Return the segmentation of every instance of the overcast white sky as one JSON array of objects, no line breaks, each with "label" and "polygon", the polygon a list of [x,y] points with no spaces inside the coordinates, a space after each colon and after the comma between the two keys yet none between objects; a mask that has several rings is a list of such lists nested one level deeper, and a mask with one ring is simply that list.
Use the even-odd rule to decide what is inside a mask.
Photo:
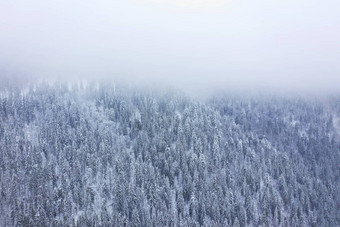
[{"label": "overcast white sky", "polygon": [[238,89],[264,89],[290,91],[324,91],[339,92],[340,82],[340,0],[182,0],[98,0],[63,0],[55,1],[38,0],[32,1],[0,0],[0,66],[7,71],[21,72],[23,76],[27,74],[49,77],[80,78],[110,77],[138,83],[162,85],[166,84],[199,92],[211,90]]}]

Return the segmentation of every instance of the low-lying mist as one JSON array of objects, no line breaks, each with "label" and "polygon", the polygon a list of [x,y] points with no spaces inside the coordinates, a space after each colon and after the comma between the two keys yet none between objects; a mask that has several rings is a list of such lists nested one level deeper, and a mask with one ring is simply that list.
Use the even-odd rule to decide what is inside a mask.
[{"label": "low-lying mist", "polygon": [[332,0],[328,0],[324,3],[314,0],[310,1],[304,0],[297,2],[291,0],[278,3],[263,0],[255,4],[250,1],[218,1],[214,3],[187,1],[184,5],[177,1],[175,5],[168,1],[137,1],[129,0],[123,2],[104,1],[96,4],[90,1],[56,2],[35,1],[34,3],[0,2],[0,70],[1,86],[5,86],[5,78],[23,83],[44,80],[61,81],[106,80],[142,86],[160,88],[175,88],[197,96],[220,92],[266,92],[284,94],[304,94],[317,96],[321,94],[339,94],[340,68],[338,62],[340,55],[339,2]]}]

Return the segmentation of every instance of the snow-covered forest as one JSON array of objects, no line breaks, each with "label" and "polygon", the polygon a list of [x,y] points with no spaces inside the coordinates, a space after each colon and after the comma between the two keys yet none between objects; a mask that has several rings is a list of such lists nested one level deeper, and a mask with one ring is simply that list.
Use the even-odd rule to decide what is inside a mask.
[{"label": "snow-covered forest", "polygon": [[12,89],[0,95],[0,226],[340,226],[340,97],[312,99],[265,96],[248,97],[221,95],[205,100],[198,100],[177,92],[161,92],[106,85],[74,85],[56,84],[52,85],[43,84],[24,89]]}]

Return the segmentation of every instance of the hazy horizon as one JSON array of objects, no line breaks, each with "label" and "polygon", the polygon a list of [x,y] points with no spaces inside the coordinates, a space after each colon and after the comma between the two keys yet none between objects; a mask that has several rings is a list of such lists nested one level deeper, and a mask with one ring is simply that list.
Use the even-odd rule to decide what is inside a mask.
[{"label": "hazy horizon", "polygon": [[25,79],[33,77],[48,79],[76,80],[89,79],[110,79],[129,83],[160,87],[173,87],[194,93],[208,93],[227,90],[244,91],[259,91],[266,90],[285,93],[339,94],[340,74],[340,66],[337,61],[340,57],[340,16],[340,3],[334,0],[321,1],[310,0],[275,2],[264,0],[258,2],[225,0],[205,1],[186,1],[148,0],[138,1],[128,0],[123,2],[107,1],[96,2],[88,1],[35,1],[30,3],[15,1],[0,3],[0,78],[15,76]]}]

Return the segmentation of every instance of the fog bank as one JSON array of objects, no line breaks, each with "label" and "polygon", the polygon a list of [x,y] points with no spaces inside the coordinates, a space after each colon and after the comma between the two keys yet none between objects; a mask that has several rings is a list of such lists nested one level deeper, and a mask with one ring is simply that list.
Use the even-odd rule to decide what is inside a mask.
[{"label": "fog bank", "polygon": [[151,0],[101,1],[100,3],[92,1],[45,1],[23,2],[15,0],[0,2],[0,78],[15,76],[20,78],[71,79],[107,79],[148,86],[169,86],[185,90],[195,94],[226,90],[249,91],[258,91],[269,90],[273,92],[339,93],[340,75],[340,66],[337,61],[340,57],[340,3],[335,0],[320,1],[316,0],[284,1],[276,2],[265,0],[255,2],[249,0],[181,1]]}]

